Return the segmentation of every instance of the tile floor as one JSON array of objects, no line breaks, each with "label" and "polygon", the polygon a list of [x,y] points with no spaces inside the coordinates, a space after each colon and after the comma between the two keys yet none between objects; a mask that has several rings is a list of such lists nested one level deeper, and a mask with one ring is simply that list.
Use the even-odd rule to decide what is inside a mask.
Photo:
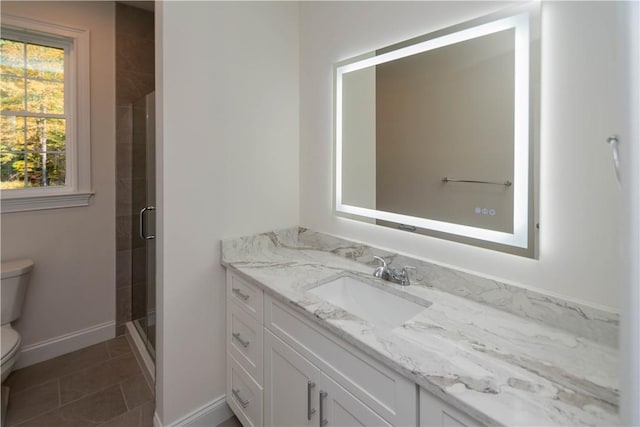
[{"label": "tile floor", "polygon": [[[6,427],[87,427],[91,426],[112,427],[153,427],[154,401],[152,391],[145,380],[141,369],[126,338],[121,336],[114,339],[12,372],[3,385],[10,386],[10,392],[6,423]],[[234,416],[216,427],[242,427],[238,419]]]},{"label": "tile floor", "polygon": [[153,423],[154,403],[153,394],[145,379],[128,342],[123,336],[12,372],[4,384],[11,388],[7,413],[6,426],[33,427],[86,427],[90,426],[121,427],[151,427]]}]

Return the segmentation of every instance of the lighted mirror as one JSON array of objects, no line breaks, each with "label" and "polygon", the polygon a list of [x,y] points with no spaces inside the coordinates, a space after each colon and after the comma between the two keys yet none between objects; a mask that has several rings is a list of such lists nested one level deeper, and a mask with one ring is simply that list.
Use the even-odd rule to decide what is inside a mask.
[{"label": "lighted mirror", "polygon": [[530,6],[488,16],[378,50],[337,64],[335,68],[335,210],[338,215],[530,257],[534,256],[535,226],[534,191],[539,81],[539,27],[536,7]]}]

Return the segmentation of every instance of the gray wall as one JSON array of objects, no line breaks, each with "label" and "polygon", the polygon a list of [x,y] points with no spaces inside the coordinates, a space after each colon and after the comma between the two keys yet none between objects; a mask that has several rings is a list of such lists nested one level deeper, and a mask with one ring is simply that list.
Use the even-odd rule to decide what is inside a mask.
[{"label": "gray wall", "polygon": [[[112,328],[115,317],[115,91],[114,3],[109,2],[6,2],[2,2],[2,12],[90,30],[91,110],[91,179],[94,195],[90,206],[82,207],[2,214],[2,260],[29,257],[35,261],[35,268],[27,293],[23,314],[15,326],[21,335],[23,348],[28,350],[30,345],[60,338],[67,334],[78,333],[91,339],[93,333],[88,328]],[[66,349],[64,340],[59,345],[48,343],[61,350]],[[46,351],[48,344],[36,351]]]}]

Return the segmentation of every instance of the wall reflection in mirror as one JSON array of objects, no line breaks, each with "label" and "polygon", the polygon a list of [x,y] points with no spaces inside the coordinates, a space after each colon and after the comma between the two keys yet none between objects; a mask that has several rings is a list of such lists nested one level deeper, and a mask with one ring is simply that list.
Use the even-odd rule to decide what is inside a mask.
[{"label": "wall reflection in mirror", "polygon": [[535,12],[529,7],[514,14],[494,15],[446,29],[339,63],[336,70],[336,212],[356,219],[533,257],[533,163],[534,142],[537,135],[538,45]]}]

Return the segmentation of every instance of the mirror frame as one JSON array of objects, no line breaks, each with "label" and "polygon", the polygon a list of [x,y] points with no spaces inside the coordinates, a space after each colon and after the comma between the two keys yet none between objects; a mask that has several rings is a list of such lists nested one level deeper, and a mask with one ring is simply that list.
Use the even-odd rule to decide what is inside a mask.
[{"label": "mirror frame", "polygon": [[[530,191],[533,192],[531,166],[532,147],[538,132],[537,127],[538,94],[533,92],[532,86],[538,87],[531,83],[532,65],[539,69],[539,62],[531,60],[538,57],[534,52],[534,42],[539,36],[539,2],[504,10],[380,49],[374,52],[339,62],[334,67],[334,121],[334,167],[335,213],[340,216],[386,221],[395,224],[402,230],[411,231],[418,229],[434,231],[436,236],[447,234],[462,237],[467,242],[473,239],[518,248],[531,248],[530,231],[533,227],[533,213],[530,204]],[[514,141],[514,170],[513,185],[514,197],[513,220],[513,233],[493,230],[350,205],[343,202],[342,193],[342,151],[343,147],[342,132],[342,78],[344,74],[420,53],[509,29],[515,29]]]}]

